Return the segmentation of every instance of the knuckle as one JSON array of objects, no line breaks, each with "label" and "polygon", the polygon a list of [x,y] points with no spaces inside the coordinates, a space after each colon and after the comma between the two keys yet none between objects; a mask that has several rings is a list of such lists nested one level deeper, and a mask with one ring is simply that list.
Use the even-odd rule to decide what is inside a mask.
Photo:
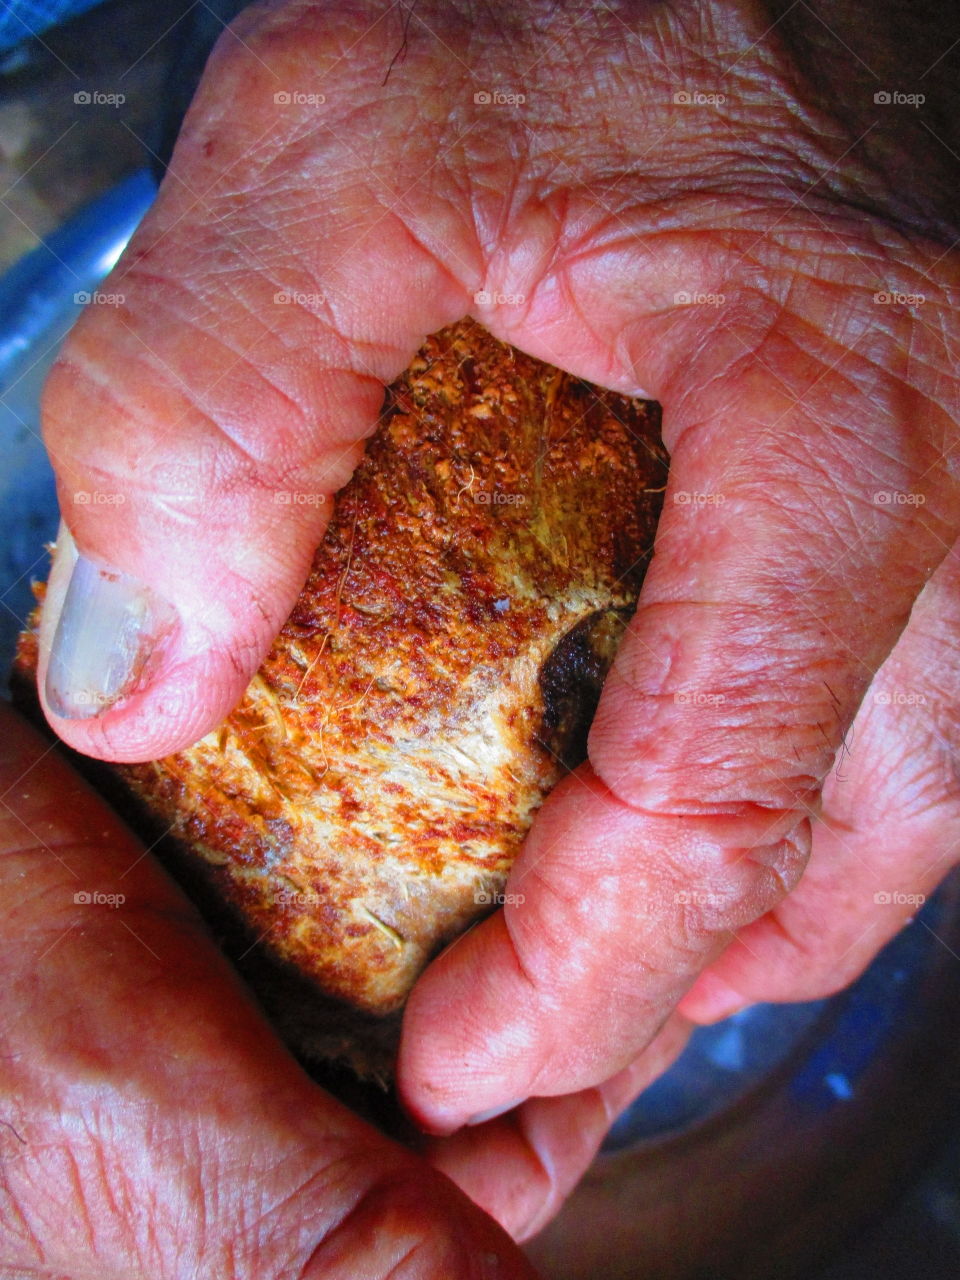
[{"label": "knuckle", "polygon": [[[660,812],[702,814],[747,801],[763,806],[801,809],[816,793],[840,745],[847,706],[840,706],[831,690],[847,690],[851,683],[839,659],[824,659],[822,639],[803,624],[789,631],[787,619],[778,614],[775,625],[767,604],[709,610],[692,602],[640,619],[619,650],[608,678],[589,740],[589,755],[595,770],[617,796],[632,807]],[[712,630],[723,637],[723,647],[705,671],[697,637]]]},{"label": "knuckle", "polygon": [[762,816],[752,812],[727,818],[718,834],[715,820],[708,820],[704,838],[690,842],[700,845],[698,856],[670,863],[670,876],[678,937],[687,945],[737,932],[770,911],[796,887],[808,860],[811,842],[810,821],[788,810]]}]

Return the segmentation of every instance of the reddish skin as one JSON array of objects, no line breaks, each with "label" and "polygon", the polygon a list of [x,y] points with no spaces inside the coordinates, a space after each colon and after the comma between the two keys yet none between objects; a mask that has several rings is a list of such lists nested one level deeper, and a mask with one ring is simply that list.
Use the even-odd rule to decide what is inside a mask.
[{"label": "reddish skin", "polygon": [[[534,1273],[504,1232],[427,1162],[383,1138],[310,1081],[280,1044],[237,977],[205,932],[197,913],[111,811],[21,719],[0,702],[0,900],[5,944],[0,999],[0,1091],[4,1100],[0,1189],[0,1263],[5,1271],[84,1280],[178,1280],[187,1274],[226,1280],[357,1280],[532,1280]],[[531,1121],[530,1142],[517,1137],[508,1119],[487,1126],[498,1157],[486,1160],[485,1205],[519,1230],[555,1204],[600,1140],[609,1119],[682,1043],[680,1020],[632,1072],[602,1090],[547,1103],[561,1113],[568,1136],[562,1140]],[[76,892],[124,895],[120,905],[74,902]],[[444,1157],[456,1175],[460,1149],[454,1144]]]},{"label": "reddish skin", "polygon": [[[874,902],[877,892],[925,892],[956,859],[956,656],[944,639],[957,617],[957,270],[951,209],[956,166],[935,135],[951,120],[949,38],[912,5],[909,44],[895,27],[907,11],[834,5],[819,24],[806,4],[782,25],[747,0],[589,12],[570,5],[480,6],[473,15],[436,3],[413,7],[405,55],[382,82],[400,41],[396,12],[329,3],[249,10],[218,50],[190,116],[159,202],[107,286],[127,294],[125,311],[90,308],[47,386],[45,432],[80,548],[141,578],[178,606],[182,620],[150,688],[94,721],[51,723],[75,747],[106,759],[148,759],[197,738],[234,704],[294,600],[326,512],[275,505],[275,488],[333,489],[345,479],[377,412],[381,384],[403,369],[424,335],[468,311],[524,349],[616,390],[644,389],[662,400],[673,467],[658,544],[637,615],[604,694],[585,766],[544,805],[508,887],[525,895],[444,954],[421,980],[408,1010],[399,1079],[413,1115],[439,1132],[514,1098],[589,1090],[631,1063],[675,1005],[705,1021],[742,1002],[823,995],[849,980],[914,907]],[[484,1200],[492,1161],[507,1158],[501,1121],[487,1141],[461,1133],[436,1158]],[[931,113],[878,115],[869,63],[905,85],[923,77]],[[521,1110],[562,1141],[569,1114],[539,1100]],[[673,103],[675,90],[723,88],[725,109]],[[524,108],[474,104],[474,91],[517,85]],[[125,493],[124,505],[73,506],[72,491],[100,487]],[[323,92],[325,105],[273,106],[276,91]],[[317,297],[274,316],[272,295],[281,288]],[[877,305],[876,291],[925,295],[922,306]],[[725,295],[724,306],[677,304],[678,291]],[[878,504],[876,492],[922,495],[924,502]],[[830,773],[844,734],[852,753],[840,772]],[[526,300],[475,304],[477,290]],[[199,468],[183,479],[185,445]]]}]

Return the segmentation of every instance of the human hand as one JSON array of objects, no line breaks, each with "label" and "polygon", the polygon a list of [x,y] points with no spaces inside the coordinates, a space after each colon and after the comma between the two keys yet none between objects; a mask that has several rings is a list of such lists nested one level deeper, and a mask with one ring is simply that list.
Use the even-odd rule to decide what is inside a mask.
[{"label": "human hand", "polygon": [[[3,1195],[0,1205],[0,1268],[6,1274],[121,1280],[196,1277],[319,1280],[399,1277],[501,1280],[534,1276],[507,1236],[428,1163],[373,1131],[310,1081],[280,1044],[189,904],[106,806],[6,704],[0,702],[0,886],[4,943],[0,989]],[[490,1125],[490,1151],[471,1151],[471,1176],[482,1181],[492,1208],[517,1227],[536,1223],[572,1175],[568,1156],[601,1137],[608,1118],[603,1106],[617,1107],[641,1081],[638,1073],[615,1089],[541,1103],[524,1132]],[[570,1136],[543,1141],[543,1107],[565,1114]],[[549,1161],[555,1180],[529,1174],[537,1152]]]},{"label": "human hand", "polygon": [[[45,701],[52,725],[78,749],[113,759],[149,759],[195,740],[236,702],[293,602],[322,529],[323,507],[277,507],[276,490],[333,491],[347,477],[378,411],[382,384],[406,366],[423,335],[470,311],[498,335],[587,379],[662,400],[672,471],[655,556],[595,721],[588,762],[544,804],[510,881],[525,900],[498,913],[438,959],[415,989],[406,1018],[399,1079],[414,1115],[440,1132],[526,1096],[573,1094],[626,1070],[675,1005],[704,1020],[751,999],[815,997],[847,982],[913,907],[895,900],[925,891],[952,863],[957,815],[949,758],[957,663],[941,636],[957,610],[956,379],[956,261],[948,251],[952,163],[921,118],[873,98],[886,84],[856,62],[858,5],[831,10],[824,54],[809,30],[734,0],[688,7],[416,6],[404,21],[372,5],[300,4],[248,11],[220,47],[194,104],[162,194],[111,281],[126,307],[84,315],[48,385],[45,426],[69,526],[85,555],[121,570],[146,629],[125,673],[105,630],[61,653]],[[910,46],[868,31],[880,70],[939,83],[921,22]],[[851,757],[828,781],[807,876],[790,898],[807,858],[822,784],[852,723]],[[66,560],[55,567],[42,643],[49,646],[66,589]],[[100,715],[71,699],[70,670],[106,695]],[[74,508],[71,494],[96,487],[125,495],[124,503]],[[843,121],[827,108],[843,86]]]}]

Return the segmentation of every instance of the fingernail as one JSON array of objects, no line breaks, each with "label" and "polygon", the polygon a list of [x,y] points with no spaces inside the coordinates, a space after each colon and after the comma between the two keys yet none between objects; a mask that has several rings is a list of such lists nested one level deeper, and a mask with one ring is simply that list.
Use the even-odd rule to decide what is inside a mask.
[{"label": "fingernail", "polygon": [[58,717],[89,720],[109,709],[121,698],[146,683],[147,668],[155,667],[159,642],[174,628],[176,611],[139,580],[119,570],[95,563],[74,549],[72,537],[60,535],[57,553],[75,557],[51,646],[45,685],[46,703]]},{"label": "fingernail", "polygon": [[505,1104],[476,1114],[466,1121],[467,1126],[475,1126],[485,1123],[502,1115],[516,1108],[526,1100],[523,1096],[512,1100]]}]

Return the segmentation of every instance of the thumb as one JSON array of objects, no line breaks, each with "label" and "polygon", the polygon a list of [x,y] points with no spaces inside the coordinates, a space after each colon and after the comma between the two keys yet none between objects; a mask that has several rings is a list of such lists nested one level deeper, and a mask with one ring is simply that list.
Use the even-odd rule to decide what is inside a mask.
[{"label": "thumb", "polygon": [[[348,479],[374,426],[386,383],[407,365],[425,334],[465,314],[469,296],[398,216],[386,211],[383,190],[374,195],[368,159],[340,142],[340,115],[359,111],[356,95],[275,93],[294,38],[271,43],[272,68],[250,53],[255,35],[236,54],[236,42],[214,54],[156,203],[110,277],[72,332],[44,390],[44,436],[57,476],[63,526],[41,625],[40,693],[51,725],[71,746],[97,757],[127,761],[152,759],[191,744],[220,721],[239,699],[295,601],[326,523],[330,496]],[[382,75],[357,65],[352,68],[376,116]],[[369,134],[390,158],[390,132],[372,122]],[[322,50],[310,63],[309,76],[324,77]],[[408,162],[427,167],[408,143]]]}]

